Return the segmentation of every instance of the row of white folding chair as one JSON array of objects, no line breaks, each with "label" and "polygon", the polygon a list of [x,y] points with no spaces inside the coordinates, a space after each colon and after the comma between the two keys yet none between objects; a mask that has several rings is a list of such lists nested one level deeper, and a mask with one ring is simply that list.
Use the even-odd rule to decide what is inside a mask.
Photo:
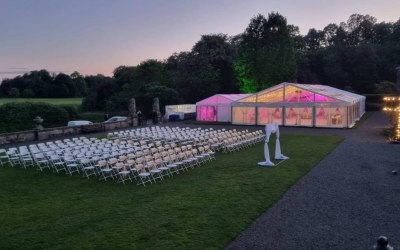
[{"label": "row of white folding chair", "polygon": [[174,149],[176,150],[170,149],[161,153],[156,153],[152,155],[140,156],[136,159],[135,164],[135,170],[138,174],[138,184],[143,184],[144,186],[146,182],[155,182],[157,178],[162,179],[166,175],[171,176],[175,173],[178,173],[183,170],[187,170],[189,168],[194,168],[194,166],[199,166],[203,162],[202,159],[212,159],[210,153],[205,152],[203,148],[202,150],[204,155],[197,155],[197,149],[193,148],[189,149],[186,145],[182,147],[176,148]]},{"label": "row of white folding chair", "polygon": [[251,133],[237,134],[239,133],[225,134],[225,137],[223,137],[223,142],[224,142],[223,146],[224,152],[233,152],[255,144],[259,142],[260,142],[263,137],[257,132],[249,132]]},{"label": "row of white folding chair", "polygon": [[[106,153],[106,151],[103,152],[100,158],[98,153],[89,151],[87,151],[85,155],[84,152],[77,151],[73,151],[68,154],[64,154],[63,156],[65,163],[66,166],[68,166],[67,170],[69,170],[66,172],[71,174],[74,172],[72,168],[76,168],[78,171],[79,167],[86,167],[81,165],[86,165],[89,163],[91,163],[101,159],[107,159],[120,156],[129,153],[134,151],[131,151],[119,150],[116,148],[112,148],[116,151],[112,151],[111,154]],[[41,170],[48,166],[48,162],[44,160],[42,160],[37,164],[40,168]],[[46,154],[44,155],[39,155],[42,157],[47,156],[47,160],[50,160],[51,157],[56,157],[51,155],[52,152],[46,152]],[[60,172],[57,169],[56,172]]]},{"label": "row of white folding chair", "polygon": [[7,149],[3,149],[1,152],[0,157],[1,162],[0,160],[2,166],[9,165],[13,167],[21,164],[19,153],[17,148],[11,148]]},{"label": "row of white folding chair", "polygon": [[[201,163],[203,158],[207,160],[215,159],[211,150],[202,148],[198,148],[202,155],[197,155],[198,150],[188,146],[184,146],[178,150],[169,149],[168,151],[162,151],[161,153],[157,151],[152,152],[148,151],[148,153],[133,156],[119,156],[126,160],[122,161],[124,169],[122,171],[112,171],[115,167],[115,163],[110,165],[108,161],[102,161],[97,165],[102,169],[99,171],[102,175],[102,179],[106,179],[110,178],[119,177],[121,182],[124,182],[124,178],[131,179],[131,177],[127,174],[130,170],[134,178],[139,180],[138,184],[145,184],[147,181],[152,182],[157,180],[155,179],[163,179],[165,175],[172,176],[173,173],[179,173],[180,170],[187,170],[190,166],[191,168]],[[132,163],[133,158],[134,160],[135,168],[132,168],[132,164],[130,164],[130,168],[126,168],[127,161]]]}]

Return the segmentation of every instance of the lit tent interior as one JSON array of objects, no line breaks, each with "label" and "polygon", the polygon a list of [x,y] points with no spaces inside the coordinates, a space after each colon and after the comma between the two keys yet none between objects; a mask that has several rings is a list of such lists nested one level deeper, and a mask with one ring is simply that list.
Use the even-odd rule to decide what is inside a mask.
[{"label": "lit tent interior", "polygon": [[196,116],[198,121],[214,121],[227,122],[231,122],[231,103],[240,99],[250,96],[250,94],[217,94],[200,101],[196,103]]},{"label": "lit tent interior", "polygon": [[275,122],[281,125],[289,126],[332,127],[345,128],[354,126],[355,122],[365,113],[365,97],[350,92],[323,85],[300,84],[290,83],[282,83],[232,103],[232,124],[262,125]]}]

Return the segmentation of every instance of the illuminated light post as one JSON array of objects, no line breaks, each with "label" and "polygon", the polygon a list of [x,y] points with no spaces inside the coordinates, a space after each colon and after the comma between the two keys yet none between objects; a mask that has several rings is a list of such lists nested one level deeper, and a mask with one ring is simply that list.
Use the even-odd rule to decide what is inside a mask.
[{"label": "illuminated light post", "polygon": [[392,132],[389,138],[390,142],[395,143],[400,143],[400,97],[395,97],[391,96],[389,97],[384,97],[383,100],[385,104],[384,108],[383,106],[383,111],[387,113],[389,113],[392,126]]},{"label": "illuminated light post", "polygon": [[383,100],[385,104],[382,110],[389,114],[392,127],[392,132],[389,138],[390,142],[396,143],[400,143],[400,66],[396,68],[397,74],[396,89],[398,96],[388,96],[383,98]]}]

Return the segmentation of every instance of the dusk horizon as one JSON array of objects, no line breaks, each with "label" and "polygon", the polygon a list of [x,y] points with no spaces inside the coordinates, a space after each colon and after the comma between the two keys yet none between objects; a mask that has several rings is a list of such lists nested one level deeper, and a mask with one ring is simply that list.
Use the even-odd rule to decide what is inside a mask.
[{"label": "dusk horizon", "polygon": [[11,78],[30,71],[44,69],[50,72],[70,74],[77,71],[84,75],[95,75],[100,74],[111,76],[114,69],[121,65],[134,66],[148,59],[164,60],[176,52],[189,51],[202,35],[223,33],[231,36],[238,35],[244,31],[252,18],[258,14],[267,15],[272,12],[277,12],[287,18],[288,23],[299,27],[301,35],[305,35],[310,28],[322,29],[330,23],[344,22],[354,13],[376,17],[378,22],[396,22],[400,17],[395,10],[400,8],[400,3],[393,1],[375,1],[346,3],[345,1],[305,1],[293,3],[289,1],[275,2],[254,1],[250,4],[244,1],[191,1],[120,1],[116,2],[100,1],[87,1],[83,3],[76,1],[58,1],[57,3],[49,1],[1,1],[0,6],[0,27],[2,31],[2,42],[0,46],[0,78]]}]

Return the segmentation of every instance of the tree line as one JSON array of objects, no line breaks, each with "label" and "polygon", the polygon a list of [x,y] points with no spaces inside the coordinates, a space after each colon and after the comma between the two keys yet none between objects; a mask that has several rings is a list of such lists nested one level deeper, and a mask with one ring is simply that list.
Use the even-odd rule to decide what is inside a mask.
[{"label": "tree line", "polygon": [[12,79],[4,79],[0,86],[0,97],[22,97],[31,98],[35,97],[40,98],[55,98],[78,97],[83,97],[87,95],[88,89],[85,79],[81,74],[75,71],[70,75],[62,73],[52,75],[45,69],[38,71],[32,71],[16,77]]},{"label": "tree line", "polygon": [[24,96],[25,89],[31,89],[35,97],[62,97],[85,96],[82,107],[86,110],[102,110],[111,111],[126,110],[130,98],[135,97],[139,108],[149,113],[153,97],[159,97],[162,104],[193,103],[217,93],[255,92],[283,82],[319,83],[359,93],[378,93],[395,91],[396,67],[400,66],[400,19],[395,22],[377,22],[376,18],[369,15],[352,14],[346,22],[328,25],[322,30],[310,29],[306,35],[300,35],[298,27],[287,23],[286,18],[278,13],[270,13],[267,17],[260,14],[251,19],[249,25],[243,33],[230,37],[224,34],[215,34],[203,35],[190,51],[175,53],[165,60],[146,60],[136,66],[120,66],[115,69],[112,77],[100,75],[83,77],[77,72],[70,76],[63,74],[52,77],[43,70],[3,81],[0,87],[1,95],[11,96],[11,89],[15,88]]}]

